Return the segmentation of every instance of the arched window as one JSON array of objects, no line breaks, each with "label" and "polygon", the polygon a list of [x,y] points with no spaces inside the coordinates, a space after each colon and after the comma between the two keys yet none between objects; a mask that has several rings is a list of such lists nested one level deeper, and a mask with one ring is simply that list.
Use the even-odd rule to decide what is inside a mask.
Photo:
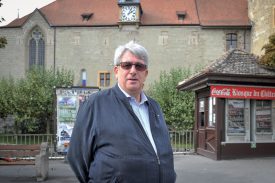
[{"label": "arched window", "polygon": [[29,42],[29,64],[30,68],[31,66],[35,65],[36,55],[36,43],[34,39],[32,38]]},{"label": "arched window", "polygon": [[45,59],[45,42],[43,38],[43,36],[41,32],[38,28],[36,28],[32,31],[31,36],[31,37],[29,41],[29,67],[36,65],[44,67]]},{"label": "arched window", "polygon": [[43,39],[40,39],[38,42],[38,65],[43,66],[44,68],[45,53],[45,44]]}]

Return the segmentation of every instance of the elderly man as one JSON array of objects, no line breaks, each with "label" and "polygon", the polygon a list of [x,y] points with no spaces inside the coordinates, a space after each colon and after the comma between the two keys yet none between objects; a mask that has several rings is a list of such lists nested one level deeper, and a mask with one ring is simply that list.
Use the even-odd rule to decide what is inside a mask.
[{"label": "elderly man", "polygon": [[115,52],[114,61],[114,73],[118,83],[112,88],[98,92],[92,95],[79,109],[69,148],[68,156],[68,160],[79,181],[84,183],[88,182],[93,183],[174,183],[176,179],[176,175],[174,170],[173,155],[167,128],[162,112],[158,103],[143,93],[143,86],[148,74],[148,55],[146,49],[140,45],[132,41],[117,48]]}]

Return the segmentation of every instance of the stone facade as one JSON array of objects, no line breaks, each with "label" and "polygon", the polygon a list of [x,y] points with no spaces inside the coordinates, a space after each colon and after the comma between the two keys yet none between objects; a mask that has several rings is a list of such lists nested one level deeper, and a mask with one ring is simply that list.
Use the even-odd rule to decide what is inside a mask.
[{"label": "stone facade", "polygon": [[248,0],[249,10],[249,17],[252,23],[252,31],[251,35],[252,43],[251,49],[252,53],[257,54],[255,55],[260,55],[264,54],[264,50],[262,50],[262,47],[269,41],[268,38],[271,34],[275,32],[275,0],[266,0],[262,1],[258,0]]},{"label": "stone facade", "polygon": [[161,71],[168,71],[172,68],[184,67],[188,67],[192,68],[204,65],[222,55],[226,50],[226,33],[237,33],[238,44],[238,48],[250,51],[250,30],[245,29],[219,28],[211,28],[204,29],[200,26],[138,26],[140,27],[126,25],[121,27],[116,26],[94,27],[51,27],[38,10],[32,14],[32,15],[21,28],[0,28],[1,35],[6,36],[8,43],[5,49],[0,49],[0,77],[6,77],[11,75],[17,78],[23,77],[28,68],[29,52],[29,42],[31,31],[37,27],[41,30],[45,41],[45,67],[64,68],[74,71],[75,77],[74,85],[81,85],[81,69],[87,70],[87,86],[99,86],[99,72],[111,72],[111,86],[116,83],[113,73],[113,55],[116,47],[129,41],[134,40],[146,47],[149,53],[149,74],[147,82],[147,86],[155,80],[157,80]]}]

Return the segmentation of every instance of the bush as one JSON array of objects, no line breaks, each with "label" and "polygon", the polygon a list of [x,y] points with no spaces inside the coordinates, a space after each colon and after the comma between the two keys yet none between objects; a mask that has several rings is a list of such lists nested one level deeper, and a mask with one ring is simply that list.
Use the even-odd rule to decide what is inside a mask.
[{"label": "bush", "polygon": [[[10,114],[14,115],[15,117],[16,126],[20,129],[22,133],[49,133],[54,128],[49,124],[53,124],[54,110],[54,100],[55,96],[54,89],[57,86],[71,86],[73,83],[73,75],[71,71],[67,71],[63,69],[59,70],[55,73],[53,69],[45,70],[38,67],[34,67],[27,72],[26,77],[17,81],[13,84],[6,84],[13,82],[8,82],[3,79],[1,82],[0,88],[1,92],[3,89],[6,90],[0,93],[0,103],[6,103],[6,110],[1,111],[4,117]],[[5,95],[9,94],[11,100],[8,104],[5,100]],[[9,87],[4,88],[8,85]]]},{"label": "bush", "polygon": [[265,54],[260,58],[260,64],[261,64],[268,67],[273,68],[275,68],[275,34],[271,34],[273,35],[269,36],[269,43],[265,45],[264,44],[263,48],[261,48],[265,50]]},{"label": "bush", "polygon": [[15,83],[12,77],[8,79],[1,79],[0,82],[0,118],[1,118],[5,119],[9,114],[13,114],[14,112],[15,104],[14,97],[14,93]]},{"label": "bush", "polygon": [[160,105],[162,109],[165,116],[165,120],[170,127],[176,130],[185,129],[192,129],[194,122],[194,92],[179,92],[176,88],[179,82],[185,79],[191,75],[191,69],[177,68],[178,69],[173,69],[172,68],[168,74],[165,70],[161,72],[159,80],[154,82],[153,84],[149,86],[148,94],[157,101]]}]

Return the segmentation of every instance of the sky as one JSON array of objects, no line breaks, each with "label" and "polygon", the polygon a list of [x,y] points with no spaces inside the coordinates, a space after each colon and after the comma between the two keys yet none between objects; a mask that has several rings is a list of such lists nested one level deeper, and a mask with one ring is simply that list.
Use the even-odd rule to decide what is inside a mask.
[{"label": "sky", "polygon": [[40,8],[51,3],[52,2],[56,0],[2,0],[3,5],[0,8],[0,17],[2,17],[7,21],[0,23],[0,26],[3,26],[9,23],[18,17],[18,12],[19,14],[19,18],[20,18],[32,12],[37,8],[39,9]]}]

